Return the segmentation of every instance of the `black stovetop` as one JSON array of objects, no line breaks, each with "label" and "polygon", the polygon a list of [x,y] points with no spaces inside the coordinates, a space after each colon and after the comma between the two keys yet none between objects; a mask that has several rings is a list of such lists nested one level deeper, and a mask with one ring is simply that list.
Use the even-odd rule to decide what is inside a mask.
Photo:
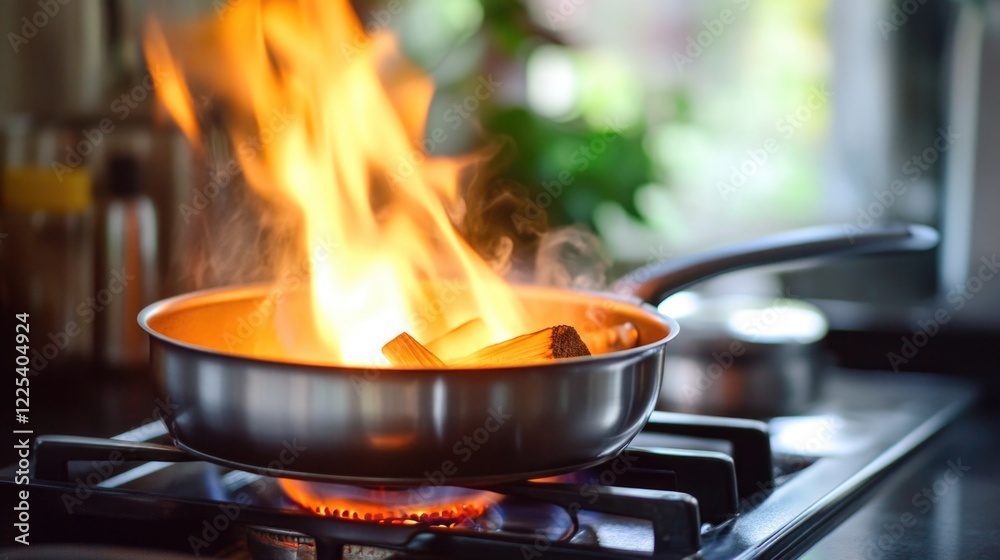
[{"label": "black stovetop", "polygon": [[[821,539],[863,491],[948,423],[972,401],[974,390],[958,380],[932,376],[836,371],[827,377],[821,397],[806,415],[757,422],[656,412],[643,432],[617,460],[556,481],[508,484],[488,489],[506,497],[488,525],[467,524],[460,530],[418,520],[411,524],[376,524],[360,520],[318,517],[295,506],[275,488],[274,480],[201,462],[147,462],[134,459],[177,459],[179,452],[146,444],[136,446],[124,440],[163,442],[164,427],[157,422],[117,438],[127,461],[110,470],[106,460],[114,449],[105,441],[47,437],[36,451],[36,477],[32,482],[32,542],[94,542],[135,545],[228,558],[248,558],[244,538],[247,526],[263,525],[317,536],[320,557],[339,557],[341,550],[369,554],[404,550],[435,557],[528,558],[590,557],[685,558],[699,552],[704,559],[770,557],[798,550]],[[5,503],[13,503],[12,471],[0,472],[0,491]]]}]

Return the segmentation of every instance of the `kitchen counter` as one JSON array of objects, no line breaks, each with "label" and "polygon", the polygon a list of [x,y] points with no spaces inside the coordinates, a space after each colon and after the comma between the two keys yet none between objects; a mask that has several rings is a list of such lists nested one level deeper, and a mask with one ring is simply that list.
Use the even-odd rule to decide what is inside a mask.
[{"label": "kitchen counter", "polygon": [[1000,454],[996,445],[1000,438],[1000,411],[990,409],[990,401],[984,401],[977,409],[964,415],[895,469],[879,484],[856,501],[856,510],[800,557],[806,560],[850,559],[912,559],[923,558],[948,559],[1000,558]]}]

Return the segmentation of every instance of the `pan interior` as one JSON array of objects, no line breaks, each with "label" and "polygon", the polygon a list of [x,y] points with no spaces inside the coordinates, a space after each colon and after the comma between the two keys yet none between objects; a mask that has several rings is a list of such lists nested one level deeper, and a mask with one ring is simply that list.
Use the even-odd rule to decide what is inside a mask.
[{"label": "pan interior", "polygon": [[[139,322],[151,335],[166,341],[224,354],[282,362],[308,363],[286,352],[280,345],[276,327],[278,313],[273,294],[266,286],[252,286],[196,292],[161,301],[146,308],[139,316]],[[571,325],[583,334],[630,322],[639,329],[639,346],[657,343],[676,334],[676,324],[648,308],[615,297],[536,286],[519,286],[514,289],[529,311],[529,332],[561,324]]]}]

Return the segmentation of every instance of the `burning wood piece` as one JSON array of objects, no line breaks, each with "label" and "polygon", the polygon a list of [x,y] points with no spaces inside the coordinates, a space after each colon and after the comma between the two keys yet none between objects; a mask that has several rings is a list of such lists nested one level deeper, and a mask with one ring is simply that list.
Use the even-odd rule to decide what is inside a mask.
[{"label": "burning wood piece", "polygon": [[381,348],[381,353],[395,366],[445,367],[445,363],[404,331]]},{"label": "burning wood piece", "polygon": [[590,351],[572,326],[559,325],[521,336],[483,348],[474,353],[449,363],[454,366],[507,365],[516,365],[534,363],[562,358],[590,355]]},{"label": "burning wood piece", "polygon": [[632,348],[637,345],[639,335],[637,327],[633,324],[629,322],[625,323],[590,333],[585,337],[587,346],[591,349],[594,354],[603,354]]},{"label": "burning wood piece", "polygon": [[426,348],[442,360],[448,362],[464,355],[472,348],[483,347],[490,341],[490,331],[483,319],[477,318],[466,322],[426,344]]}]

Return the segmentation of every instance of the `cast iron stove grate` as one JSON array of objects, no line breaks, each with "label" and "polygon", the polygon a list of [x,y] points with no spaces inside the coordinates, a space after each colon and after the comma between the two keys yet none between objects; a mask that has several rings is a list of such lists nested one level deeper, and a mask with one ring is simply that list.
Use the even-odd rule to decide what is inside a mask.
[{"label": "cast iron stove grate", "polygon": [[[223,477],[229,484],[182,483],[169,477],[180,477],[181,467],[217,473],[225,469],[202,463],[172,446],[134,440],[129,433],[112,440],[64,436],[38,437],[33,485],[52,515],[65,514],[69,504],[73,519],[105,520],[117,526],[130,525],[129,535],[150,537],[190,531],[173,549],[215,553],[226,548],[216,544],[234,541],[245,527],[264,527],[308,536],[314,544],[317,559],[338,558],[347,547],[403,552],[411,556],[500,558],[605,558],[609,557],[670,559],[690,557],[700,549],[702,530],[725,523],[736,515],[739,501],[772,481],[771,452],[765,423],[657,413],[646,426],[645,434],[666,434],[722,440],[731,453],[632,446],[612,461],[555,479],[512,483],[483,488],[531,508],[558,506],[572,518],[572,528],[563,538],[549,539],[543,527],[497,532],[444,529],[423,524],[394,525],[324,517],[274,501],[273,493],[244,491],[252,484],[272,480],[236,470]],[[605,546],[600,534],[607,521],[633,527],[648,527],[648,535],[624,543],[625,548]],[[229,523],[219,521],[206,536],[204,520],[217,520],[227,500],[240,510]],[[75,483],[97,481],[85,497],[75,495]],[[167,482],[142,481],[145,477],[130,473],[154,470]],[[123,469],[145,462],[138,470]],[[240,491],[246,499],[234,501]],[[80,462],[91,468],[79,471]]]},{"label": "cast iron stove grate", "polygon": [[[317,558],[455,557],[466,558],[683,558],[693,556],[707,560],[794,556],[814,543],[862,501],[867,490],[970,405],[977,389],[961,380],[939,376],[834,370],[827,375],[822,394],[806,414],[760,422],[710,418],[654,412],[648,425],[619,459],[630,464],[611,462],[556,481],[514,483],[490,488],[507,496],[502,503],[529,504],[527,511],[566,511],[579,502],[569,539],[539,539],[538,527],[527,523],[512,534],[462,531],[422,524],[386,525],[320,516],[254,487],[277,487],[273,478],[202,462],[163,442],[166,428],[156,422],[109,440],[52,436],[39,437],[34,477],[26,487],[14,483],[13,468],[0,469],[0,495],[11,504],[19,490],[31,490],[33,552],[48,543],[100,543],[186,553],[196,549],[201,557],[248,560],[247,527],[256,526],[310,536]],[[232,520],[222,512],[240,505]],[[15,560],[23,550],[3,550]],[[193,546],[194,537],[207,542]]]}]

